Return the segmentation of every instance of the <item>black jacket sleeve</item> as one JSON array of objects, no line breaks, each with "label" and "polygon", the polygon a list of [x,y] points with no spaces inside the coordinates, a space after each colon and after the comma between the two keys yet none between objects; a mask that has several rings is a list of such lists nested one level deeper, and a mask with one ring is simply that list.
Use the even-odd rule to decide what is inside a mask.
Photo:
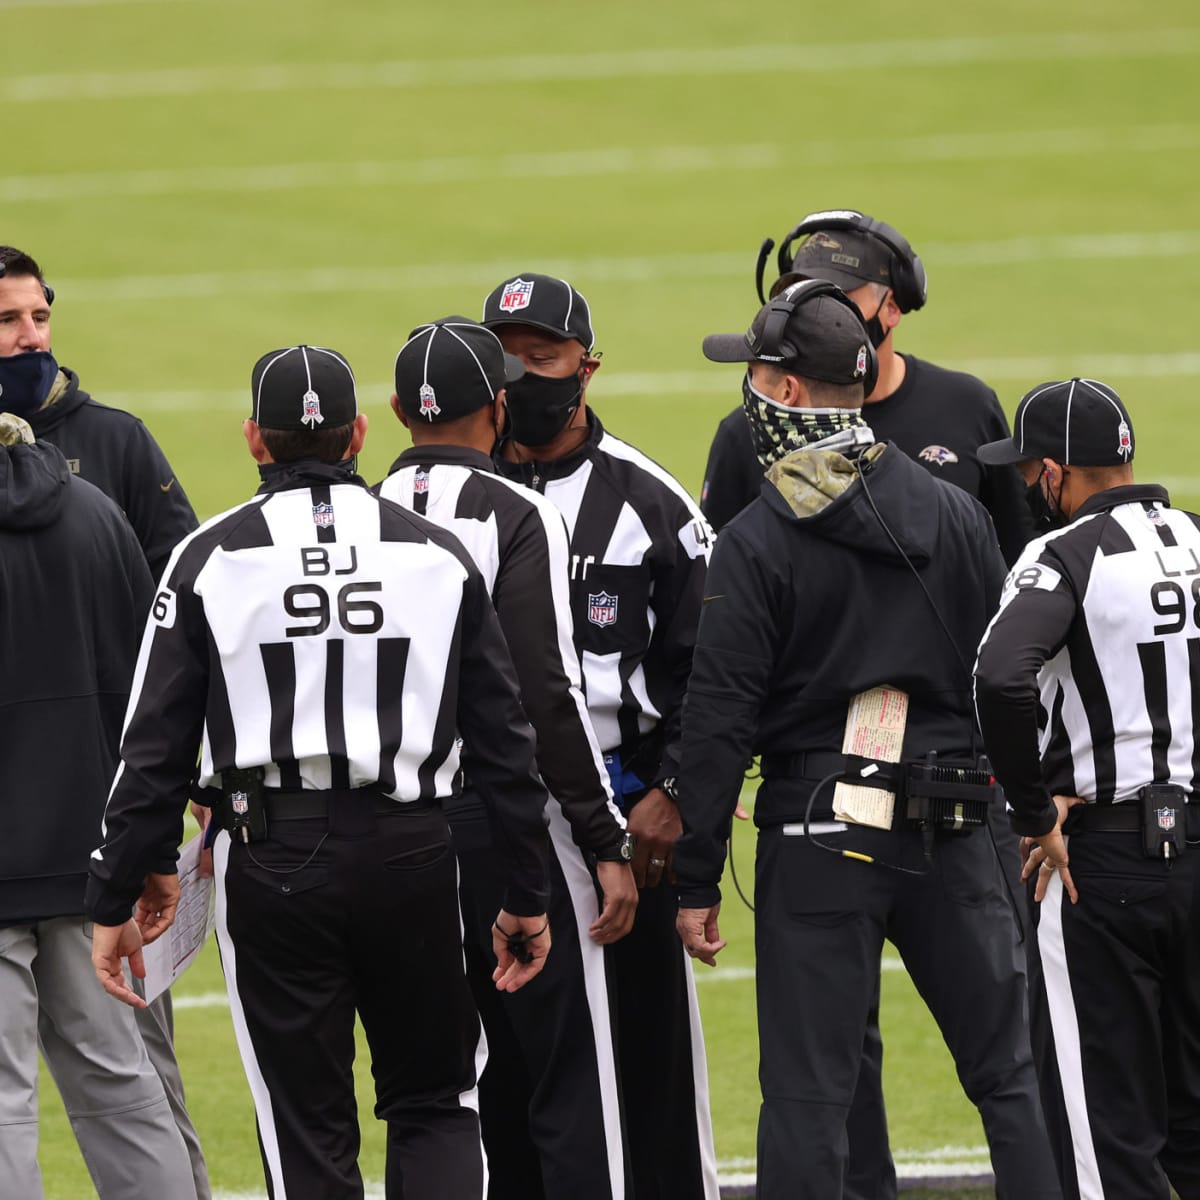
[{"label": "black jacket sleeve", "polygon": [[534,916],[546,912],[549,890],[548,858],[549,846],[545,812],[547,793],[535,770],[535,737],[518,698],[517,676],[484,580],[476,568],[470,564],[464,590],[460,635],[460,676],[457,723],[468,754],[470,779],[487,807],[494,838],[508,862],[510,873],[503,907],[515,916]]},{"label": "black jacket sleeve", "polygon": [[718,426],[710,448],[702,489],[700,507],[713,529],[719,531],[759,494],[763,477],[763,469],[756,455],[749,425],[743,410],[739,407],[724,418]]},{"label": "black jacket sleeve", "polygon": [[494,583],[493,600],[519,681],[522,704],[537,736],[537,766],[552,796],[561,805],[577,845],[594,850],[609,850],[621,840],[624,825],[613,802],[609,781],[581,691],[581,670],[573,641],[568,579],[569,553],[565,527],[559,513],[527,508],[514,532]]},{"label": "black jacket sleeve", "polygon": [[1011,821],[1014,831],[1024,836],[1040,836],[1052,830],[1057,815],[1043,777],[1039,746],[1039,700],[1038,675],[1045,662],[1056,654],[1065,641],[1077,610],[1077,600],[1063,564],[1055,557],[1052,544],[1034,547],[1016,563],[1005,582],[999,609],[981,643],[975,670],[975,700],[981,730],[994,773],[1012,808]]},{"label": "black jacket sleeve", "polygon": [[181,483],[154,438],[139,420],[131,423],[124,461],[123,495],[119,499],[141,545],[154,580],[160,578],[176,545],[197,528],[197,519]]},{"label": "black jacket sleeve", "polygon": [[165,861],[164,847],[177,847],[182,839],[184,813],[203,728],[209,676],[206,623],[202,603],[193,591],[195,569],[204,562],[203,555],[188,555],[194,543],[185,548],[155,595],[141,646],[121,746],[121,759],[104,814],[103,845],[92,854],[86,897],[87,912],[97,924],[116,925],[127,919],[149,871],[166,872],[174,865]]},{"label": "black jacket sleeve", "polygon": [[[979,498],[990,514],[1005,563],[1010,566],[1018,560],[1034,533],[1031,515],[1024,498],[1024,485],[1015,465],[987,466],[981,464],[982,475]],[[1010,436],[1010,427],[994,392],[988,389],[990,400],[988,418],[987,441],[1000,440]]]},{"label": "black jacket sleeve", "polygon": [[745,769],[750,759],[759,716],[767,692],[778,643],[780,587],[764,557],[755,554],[734,529],[719,537],[712,561],[684,712],[679,801],[684,830],[672,856],[681,907],[710,907],[720,899],[719,886],[733,811],[737,803]]},{"label": "black jacket sleeve", "polygon": [[679,776],[683,702],[689,679],[705,590],[709,559],[713,542],[711,529],[704,517],[690,504],[684,512],[684,524],[677,530],[670,546],[659,555],[654,574],[650,604],[656,620],[654,639],[661,652],[661,661],[671,681],[671,689],[661,724],[664,752],[654,784],[659,787],[664,779]]}]

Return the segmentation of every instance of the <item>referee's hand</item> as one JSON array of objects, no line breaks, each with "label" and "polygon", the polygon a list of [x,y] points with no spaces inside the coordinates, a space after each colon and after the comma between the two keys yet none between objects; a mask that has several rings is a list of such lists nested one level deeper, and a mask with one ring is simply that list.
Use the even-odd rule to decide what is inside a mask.
[{"label": "referee's hand", "polygon": [[[517,991],[541,972],[550,949],[551,939],[548,917],[545,913],[530,917],[513,916],[502,909],[492,925],[493,947],[498,965],[492,974],[497,990],[511,993]],[[509,943],[518,944],[529,957],[529,962],[520,962]]]}]

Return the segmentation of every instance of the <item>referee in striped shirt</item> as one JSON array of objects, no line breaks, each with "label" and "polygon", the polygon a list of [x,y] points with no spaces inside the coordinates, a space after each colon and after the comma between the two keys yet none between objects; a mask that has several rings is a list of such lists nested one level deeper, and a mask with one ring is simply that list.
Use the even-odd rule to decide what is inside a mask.
[{"label": "referee in striped shirt", "polygon": [[637,1200],[716,1200],[718,1190],[702,1029],[690,963],[674,935],[675,897],[670,881],[672,849],[682,828],[676,802],[683,701],[691,666],[712,536],[705,518],[679,483],[645,453],[607,431],[587,401],[588,382],[599,367],[588,301],[566,280],[524,272],[499,284],[485,300],[482,321],[525,366],[525,374],[508,388],[509,426],[495,457],[501,473],[550,499],[565,517],[570,539],[570,598],[588,708],[619,801],[637,841],[633,872],[642,888],[634,929],[608,952],[616,979],[619,1060]]},{"label": "referee in striped shirt", "polygon": [[1013,437],[979,448],[985,463],[1017,463],[1044,535],[1031,543],[1007,577],[999,611],[982,641],[976,671],[977,708],[986,745],[1012,810],[1012,824],[1030,850],[1024,875],[1034,878],[1036,945],[1030,972],[1032,1032],[1047,1119],[1067,1200],[1167,1200],[1170,1182],[1181,1198],[1200,1197],[1200,847],[1200,807],[1194,802],[1200,771],[1200,517],[1171,507],[1165,489],[1132,481],[1133,433],[1129,415],[1114,390],[1099,381],[1078,378],[1044,385],[1025,395],[1017,411]]},{"label": "referee in striped shirt", "polygon": [[538,974],[548,950],[545,792],[533,769],[534,737],[520,708],[511,662],[481,574],[452,535],[369,492],[352,465],[366,434],[349,365],[333,351],[301,345],[265,355],[252,371],[253,414],[244,431],[264,481],[254,499],[207,522],[173,552],[153,605],[141,650],[100,848],[93,853],[86,905],[95,925],[93,959],[105,989],[134,1006],[143,1003],[125,986],[120,957],[140,971],[140,946],[170,925],[178,896],[177,878],[150,872],[177,844],[198,752],[200,794],[214,806],[218,934],[237,1039],[256,1109],[262,1157],[271,1195],[296,1200],[347,1200],[363,1196],[353,1075],[355,1013],[361,1018],[371,1050],[378,1117],[388,1123],[387,1193],[408,1200],[483,1197],[485,1172],[474,1092],[483,1043],[463,964],[455,863],[440,802],[450,796],[459,765],[458,732],[471,754],[472,776],[495,826],[508,882],[494,937],[497,988],[516,990]]},{"label": "referee in striped shirt", "polygon": [[[490,926],[503,892],[485,808],[472,784],[469,762],[466,789],[447,808],[460,865],[468,970],[487,1035],[490,1065],[480,1081],[480,1117],[488,1159],[490,1200],[619,1200],[628,1193],[604,950],[629,932],[637,907],[637,890],[631,869],[632,841],[614,801],[583,697],[569,605],[567,535],[561,514],[549,500],[498,475],[490,455],[505,417],[504,385],[524,373],[520,361],[504,354],[496,335],[464,317],[451,317],[419,327],[396,356],[393,408],[414,439],[376,491],[454,532],[479,566],[494,602],[519,680],[523,705],[537,736],[537,761],[553,800],[547,809],[552,842],[550,919],[556,934],[554,952],[537,982],[513,995],[498,994],[490,982]],[[602,890],[603,910],[599,909],[592,861]]]}]

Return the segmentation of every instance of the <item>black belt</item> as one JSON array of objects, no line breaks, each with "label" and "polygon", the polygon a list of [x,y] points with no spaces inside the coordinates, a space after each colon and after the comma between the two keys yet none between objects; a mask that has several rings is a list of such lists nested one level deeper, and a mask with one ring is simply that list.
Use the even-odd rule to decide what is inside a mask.
[{"label": "black belt", "polygon": [[427,800],[401,801],[394,799],[375,789],[368,788],[354,789],[302,790],[291,791],[282,789],[264,788],[263,793],[268,820],[273,821],[325,818],[329,817],[332,810],[350,805],[381,815],[390,815],[435,808],[435,802]]},{"label": "black belt", "polygon": [[775,778],[796,778],[816,781],[831,775],[843,775],[853,771],[856,760],[840,753],[815,750],[798,752],[791,754],[775,754],[763,755],[760,760],[760,771],[764,780]]},{"label": "black belt", "polygon": [[1139,832],[1142,827],[1141,812],[1136,800],[1126,803],[1087,803],[1072,807],[1068,812],[1063,825],[1063,832]]}]

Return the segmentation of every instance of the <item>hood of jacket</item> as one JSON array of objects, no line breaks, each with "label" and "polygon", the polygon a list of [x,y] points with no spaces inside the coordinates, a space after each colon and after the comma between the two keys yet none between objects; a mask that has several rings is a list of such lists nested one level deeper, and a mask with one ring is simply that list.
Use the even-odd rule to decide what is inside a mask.
[{"label": "hood of jacket", "polygon": [[783,519],[801,523],[810,534],[877,558],[901,562],[905,556],[916,566],[929,562],[937,534],[937,510],[931,490],[941,485],[893,444],[876,443],[854,461],[836,451],[813,448],[799,450],[778,461],[767,472],[762,493],[767,504]]},{"label": "hood of jacket", "polygon": [[54,523],[59,517],[70,481],[70,473],[66,460],[56,447],[48,443],[25,443],[5,444],[0,438],[0,529],[18,531],[39,529]]}]

